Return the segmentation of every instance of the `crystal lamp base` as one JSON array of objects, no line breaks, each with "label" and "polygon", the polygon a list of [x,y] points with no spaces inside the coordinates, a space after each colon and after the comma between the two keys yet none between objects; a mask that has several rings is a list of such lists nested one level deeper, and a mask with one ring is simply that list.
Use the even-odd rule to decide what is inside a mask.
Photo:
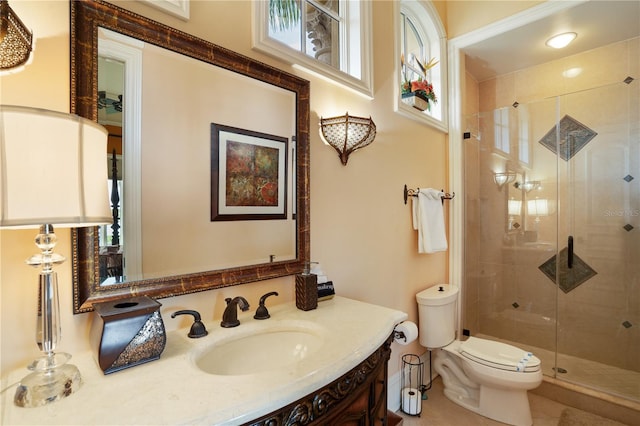
[{"label": "crystal lamp base", "polygon": [[43,406],[54,402],[69,396],[73,393],[78,390],[82,383],[81,375],[77,367],[71,364],[66,364],[66,361],[72,357],[68,354],[64,353],[52,353],[34,361],[28,368],[34,371],[22,379],[16,390],[14,398],[14,404],[18,406],[27,408]]}]

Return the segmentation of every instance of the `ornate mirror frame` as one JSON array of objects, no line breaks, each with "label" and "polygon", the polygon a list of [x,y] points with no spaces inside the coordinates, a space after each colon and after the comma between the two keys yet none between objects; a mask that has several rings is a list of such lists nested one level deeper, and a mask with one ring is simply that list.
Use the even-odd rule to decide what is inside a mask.
[{"label": "ornate mirror frame", "polygon": [[78,228],[72,230],[73,308],[75,314],[93,310],[93,303],[120,299],[134,295],[146,295],[156,298],[168,297],[236,285],[291,275],[302,271],[304,263],[310,260],[309,176],[309,145],[310,89],[308,81],[273,67],[103,1],[73,0],[71,4],[71,112],[97,122],[98,27],[105,28],[170,50],[190,57],[296,93],[296,182],[297,256],[294,260],[269,263],[135,281],[100,287],[98,252],[98,228]]}]

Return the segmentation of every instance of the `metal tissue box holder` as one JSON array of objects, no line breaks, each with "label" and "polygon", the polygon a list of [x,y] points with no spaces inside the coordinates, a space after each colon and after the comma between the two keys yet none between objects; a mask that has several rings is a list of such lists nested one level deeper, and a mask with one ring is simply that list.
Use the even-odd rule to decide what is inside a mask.
[{"label": "metal tissue box holder", "polygon": [[159,309],[162,304],[146,296],[142,296],[123,300],[94,304],[94,316],[90,334],[91,342],[95,352],[96,359],[104,373],[109,374],[127,368],[158,359],[164,349],[166,342],[166,333]]}]

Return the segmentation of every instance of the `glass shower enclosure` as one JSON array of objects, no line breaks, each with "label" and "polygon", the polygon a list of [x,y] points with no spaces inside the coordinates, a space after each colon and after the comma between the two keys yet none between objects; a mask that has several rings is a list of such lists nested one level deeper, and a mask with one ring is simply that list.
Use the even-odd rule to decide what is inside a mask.
[{"label": "glass shower enclosure", "polygon": [[465,290],[463,326],[470,334],[505,341],[533,351],[543,362],[543,371],[545,375],[640,402],[640,216],[640,109],[638,81],[628,79],[621,82],[565,95],[479,113],[465,118],[469,131],[464,138],[465,184]]}]

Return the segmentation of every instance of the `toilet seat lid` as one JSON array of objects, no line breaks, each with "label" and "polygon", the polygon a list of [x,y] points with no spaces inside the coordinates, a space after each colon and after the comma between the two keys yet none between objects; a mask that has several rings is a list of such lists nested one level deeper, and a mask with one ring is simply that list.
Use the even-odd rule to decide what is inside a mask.
[{"label": "toilet seat lid", "polygon": [[540,369],[540,360],[531,353],[511,345],[500,342],[470,337],[460,344],[460,351],[461,355],[468,359],[491,367],[509,371],[528,372],[534,372]]}]

